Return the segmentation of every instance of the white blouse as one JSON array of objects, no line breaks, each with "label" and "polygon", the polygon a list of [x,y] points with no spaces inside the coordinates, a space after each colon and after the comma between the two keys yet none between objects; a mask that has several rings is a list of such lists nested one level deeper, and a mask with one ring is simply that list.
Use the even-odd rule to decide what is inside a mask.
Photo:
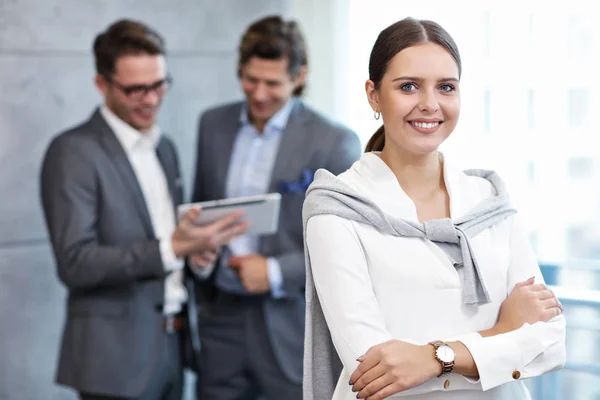
[{"label": "white blouse", "polygon": [[[331,215],[321,215],[310,219],[307,226],[307,241],[315,286],[335,346],[344,366],[332,400],[357,399],[348,383],[350,376],[358,365],[356,359],[373,346],[394,338],[419,345],[434,340],[461,341],[472,354],[480,375],[479,381],[456,374],[432,379],[419,386],[391,397],[405,396],[416,399],[529,399],[530,395],[522,380],[563,367],[565,362],[565,318],[561,315],[546,323],[526,324],[518,330],[484,339],[476,332],[492,328],[497,320],[500,307],[516,283],[535,276],[537,282],[544,282],[526,235],[514,216],[482,232],[470,240],[492,303],[481,306],[463,305],[461,281],[454,267],[444,252],[427,239],[390,236],[379,232],[373,227]],[[392,171],[375,153],[367,153],[348,170],[339,176],[343,181],[370,198],[389,215],[418,222],[415,205],[402,189]],[[444,156],[444,178],[450,198],[450,212],[453,219],[463,216],[475,205],[493,193],[492,184],[481,178],[468,176],[456,168]]]}]

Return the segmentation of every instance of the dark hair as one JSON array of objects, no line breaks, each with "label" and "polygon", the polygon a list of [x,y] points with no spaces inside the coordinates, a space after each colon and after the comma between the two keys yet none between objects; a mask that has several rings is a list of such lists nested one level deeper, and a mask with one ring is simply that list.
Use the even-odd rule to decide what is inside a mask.
[{"label": "dark hair", "polygon": [[[288,71],[292,79],[296,79],[302,66],[307,66],[308,62],[305,41],[298,25],[295,21],[285,21],[279,16],[269,16],[251,24],[242,37],[239,47],[238,74],[241,78],[241,73],[242,67],[253,57],[271,60],[279,60],[285,58],[288,60]],[[303,93],[305,87],[303,85],[294,90],[294,95],[299,96]]]},{"label": "dark hair", "polygon": [[152,55],[165,54],[165,43],[162,37],[158,33],[142,23],[132,20],[122,19],[109,26],[106,31],[98,35],[94,42],[93,48],[97,73],[109,77],[115,72],[115,66],[119,57],[126,55],[130,55],[147,54]]},{"label": "dark hair", "polygon": [[[375,89],[379,89],[383,77],[392,58],[401,51],[409,47],[422,43],[433,43],[442,47],[448,51],[455,61],[458,67],[459,79],[462,71],[462,66],[459,52],[456,44],[448,32],[435,22],[426,20],[419,20],[409,17],[395,23],[383,30],[379,35],[375,43],[371,52],[369,64],[369,79],[374,82]],[[385,144],[385,132],[383,124],[374,134],[369,141],[365,150],[366,152],[375,151],[381,151]]]}]

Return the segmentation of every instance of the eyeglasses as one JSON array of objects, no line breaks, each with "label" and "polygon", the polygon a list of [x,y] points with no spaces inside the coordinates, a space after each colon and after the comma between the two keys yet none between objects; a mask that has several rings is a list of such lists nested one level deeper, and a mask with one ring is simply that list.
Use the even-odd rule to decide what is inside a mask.
[{"label": "eyeglasses", "polygon": [[124,93],[129,99],[134,100],[140,100],[146,97],[149,92],[155,92],[159,96],[163,96],[168,90],[172,85],[172,77],[168,76],[164,79],[155,82],[149,85],[131,85],[127,86],[119,83],[113,79],[107,76],[104,76],[108,82],[116,87]]}]

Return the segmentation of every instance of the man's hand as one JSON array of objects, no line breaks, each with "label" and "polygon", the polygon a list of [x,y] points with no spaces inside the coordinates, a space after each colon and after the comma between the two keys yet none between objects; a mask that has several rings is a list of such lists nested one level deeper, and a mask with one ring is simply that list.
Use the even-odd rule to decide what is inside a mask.
[{"label": "man's hand", "polygon": [[265,293],[270,291],[270,286],[267,269],[267,260],[265,257],[255,254],[245,256],[237,257],[230,257],[230,266],[237,272],[244,287],[249,293],[258,294]]},{"label": "man's hand", "polygon": [[172,236],[172,246],[174,254],[179,258],[195,253],[203,253],[208,250],[214,252],[222,246],[228,243],[233,239],[245,233],[250,223],[238,221],[243,215],[242,211],[233,213],[218,220],[209,225],[199,226],[194,222],[201,213],[200,209],[196,208],[187,212],[183,219],[180,222]]},{"label": "man's hand", "polygon": [[208,268],[215,263],[220,254],[220,249],[212,250],[214,249],[209,249],[199,253],[195,253],[190,256],[191,264],[192,267]]}]

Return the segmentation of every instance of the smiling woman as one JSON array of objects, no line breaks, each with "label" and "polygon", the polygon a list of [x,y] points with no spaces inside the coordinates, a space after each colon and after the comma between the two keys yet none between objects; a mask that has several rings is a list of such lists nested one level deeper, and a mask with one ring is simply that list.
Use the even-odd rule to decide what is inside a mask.
[{"label": "smiling woman", "polygon": [[[421,400],[448,399],[530,399],[530,394],[521,379],[537,376],[565,365],[565,323],[560,302],[543,283],[541,273],[501,178],[493,171],[477,170],[463,171],[437,149],[454,131],[460,112],[461,59],[453,38],[436,22],[406,18],[382,30],[374,44],[369,63],[369,78],[365,85],[368,101],[376,115],[380,113],[384,123],[367,145],[367,153],[346,172],[338,176],[318,170],[304,203],[305,244],[307,259],[307,312],[304,399],[360,399],[379,400],[398,395]],[[338,356],[343,366],[341,371],[333,367]]]},{"label": "smiling woman", "polygon": [[[309,23],[317,27],[305,30],[310,44],[312,68],[309,100],[347,122],[360,136],[364,146],[381,124],[365,99],[364,83],[368,76],[366,65],[371,49],[380,31],[397,20],[409,15],[438,22],[451,34],[460,48],[463,70],[460,83],[461,111],[457,127],[440,148],[462,169],[477,167],[496,170],[510,188],[511,200],[517,208],[539,262],[555,266],[556,284],[578,290],[600,290],[600,153],[596,144],[598,135],[593,110],[600,108],[600,93],[595,89],[592,77],[600,70],[600,25],[596,21],[593,4],[585,0],[562,2],[542,2],[535,0],[510,0],[499,2],[478,2],[434,0],[426,2],[399,2],[395,0],[333,0],[335,19],[324,21],[326,14],[309,13],[303,26]],[[562,371],[526,381],[533,398],[553,399],[572,398],[591,398],[597,395],[595,365],[585,371],[577,362],[592,362],[587,355],[598,353],[600,344],[598,332],[581,328],[600,324],[600,313],[592,309],[571,306],[568,312],[570,326],[579,326],[569,330],[568,359],[575,370]],[[586,169],[576,169],[573,165],[587,165]],[[319,2],[319,10],[327,7]]]}]

